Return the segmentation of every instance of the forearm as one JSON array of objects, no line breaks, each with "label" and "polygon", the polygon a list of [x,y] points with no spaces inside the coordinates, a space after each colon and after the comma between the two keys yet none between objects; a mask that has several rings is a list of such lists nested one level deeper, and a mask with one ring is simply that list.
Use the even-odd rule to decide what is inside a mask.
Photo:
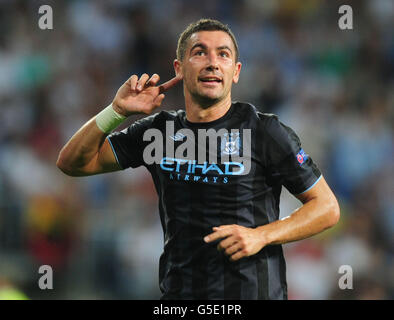
[{"label": "forearm", "polygon": [[78,130],[66,144],[62,149],[57,160],[57,166],[64,171],[72,172],[80,168],[82,168],[94,160],[107,135],[96,126],[96,117],[93,117]]},{"label": "forearm", "polygon": [[116,160],[108,144],[104,144],[106,136],[122,123],[127,117],[114,111],[112,103],[98,114],[81,127],[67,143],[61,151],[58,158],[57,163],[58,168],[68,175],[75,176],[83,176],[102,173],[109,172],[121,169]]},{"label": "forearm", "polygon": [[257,228],[256,229],[260,231],[265,245],[274,244],[281,244],[304,239],[319,233],[336,224],[339,218],[339,208],[335,199],[324,201],[322,201],[316,198],[307,202],[301,207],[296,210],[288,217]]}]

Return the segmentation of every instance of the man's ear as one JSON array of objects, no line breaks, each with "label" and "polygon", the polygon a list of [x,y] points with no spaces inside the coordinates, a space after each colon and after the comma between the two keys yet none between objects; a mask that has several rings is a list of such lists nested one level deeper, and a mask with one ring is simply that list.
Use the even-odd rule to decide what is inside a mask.
[{"label": "man's ear", "polygon": [[174,68],[176,76],[179,77],[183,78],[182,67],[182,63],[177,59],[175,59],[173,63]]},{"label": "man's ear", "polygon": [[235,73],[234,71],[233,81],[234,83],[238,83],[239,78],[242,66],[242,63],[241,62],[237,62],[236,64]]}]

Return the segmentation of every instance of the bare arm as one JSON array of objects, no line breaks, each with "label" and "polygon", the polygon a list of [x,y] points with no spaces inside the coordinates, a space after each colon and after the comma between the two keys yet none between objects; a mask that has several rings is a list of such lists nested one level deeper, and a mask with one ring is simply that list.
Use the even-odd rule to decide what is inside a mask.
[{"label": "bare arm", "polygon": [[[72,137],[61,150],[57,162],[58,168],[68,175],[73,176],[84,176],[120,170],[121,168],[117,162],[110,145],[106,138],[107,134],[101,131],[97,125],[95,116],[82,126]],[[174,85],[182,79],[176,77],[159,86],[156,85],[160,78],[156,73],[149,79],[149,75],[143,74],[140,79],[135,75],[131,76],[119,89],[112,103],[113,109],[118,113],[125,116],[142,113],[147,114],[151,114],[153,110],[160,106],[164,98],[163,92],[174,86]]]},{"label": "bare arm", "polygon": [[236,225],[226,225],[213,228],[214,232],[204,239],[207,243],[218,239],[225,238],[218,245],[218,250],[224,250],[231,260],[237,260],[241,258],[255,254],[264,247],[271,244],[282,244],[307,238],[321,232],[337,223],[340,216],[340,208],[334,195],[322,176],[313,188],[297,196],[300,201],[303,202],[303,206],[296,210],[288,217],[254,229]]},{"label": "bare arm", "polygon": [[97,127],[95,117],[93,117],[78,130],[61,150],[56,164],[58,168],[66,174],[72,176],[84,176],[119,170],[121,169],[116,160],[108,141],[106,139],[107,134],[104,133]]},{"label": "bare arm", "polygon": [[340,211],[336,198],[323,177],[321,178],[312,189],[297,196],[297,198],[304,204],[300,208],[296,209],[290,216],[284,219],[276,221],[267,225],[257,228],[264,236],[266,244],[281,244],[304,239],[319,233],[333,226],[339,221]]}]

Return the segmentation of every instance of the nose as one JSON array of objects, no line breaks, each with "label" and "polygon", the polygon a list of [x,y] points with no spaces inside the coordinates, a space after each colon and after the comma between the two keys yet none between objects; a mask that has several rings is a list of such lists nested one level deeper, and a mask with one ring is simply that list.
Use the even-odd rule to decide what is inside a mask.
[{"label": "nose", "polygon": [[206,69],[209,71],[219,70],[218,64],[218,62],[216,52],[210,52],[208,55],[208,65]]}]

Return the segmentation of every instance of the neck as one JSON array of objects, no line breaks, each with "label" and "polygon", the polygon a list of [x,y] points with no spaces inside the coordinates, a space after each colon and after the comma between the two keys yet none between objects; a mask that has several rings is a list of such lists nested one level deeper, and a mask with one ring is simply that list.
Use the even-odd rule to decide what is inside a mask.
[{"label": "neck", "polygon": [[185,101],[186,117],[188,121],[193,122],[210,122],[218,119],[225,115],[231,106],[231,96],[230,93],[227,97],[217,102],[207,106],[205,104],[204,106],[190,98],[186,96]]}]

